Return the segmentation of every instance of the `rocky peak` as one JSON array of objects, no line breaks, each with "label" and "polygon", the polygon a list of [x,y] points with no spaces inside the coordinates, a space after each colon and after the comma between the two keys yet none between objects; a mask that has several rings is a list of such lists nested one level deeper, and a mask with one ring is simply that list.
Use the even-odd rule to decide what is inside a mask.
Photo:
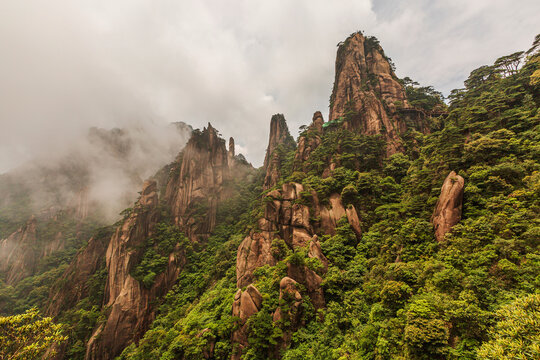
[{"label": "rocky peak", "polygon": [[406,131],[406,124],[398,118],[397,106],[408,107],[404,88],[397,80],[389,61],[375,37],[364,37],[361,32],[356,32],[339,45],[336,59],[335,72],[335,80],[330,102],[330,121],[343,121],[346,128],[369,135],[384,134],[388,143],[388,154],[392,154],[401,148],[398,135]]},{"label": "rocky peak", "polygon": [[323,133],[323,129],[324,121],[321,111],[316,111],[313,116],[312,122],[305,132],[299,137],[297,150],[295,155],[295,159],[294,166],[298,169],[302,169],[304,161],[307,161],[312,151],[316,149],[321,143],[321,137]]},{"label": "rocky peak", "polygon": [[279,150],[280,146],[285,151],[295,148],[295,142],[290,133],[285,119],[282,114],[276,114],[271,117],[269,140],[264,162],[264,167],[266,171],[265,179],[263,186],[265,190],[275,186],[280,177],[280,167],[282,159],[282,155]]},{"label": "rocky peak", "polygon": [[223,183],[229,176],[228,158],[230,154],[227,150],[224,139],[220,138],[216,130],[209,123],[207,129],[193,131],[192,135],[185,148],[172,168],[166,190],[165,198],[170,207],[175,224],[193,241],[198,241],[207,237],[215,226],[216,222],[217,205],[222,196]]},{"label": "rocky peak", "polygon": [[235,145],[234,138],[230,137],[229,139],[228,152],[228,162],[230,167],[232,167],[234,163],[235,151]]},{"label": "rocky peak", "polygon": [[464,178],[456,174],[453,170],[446,178],[441,189],[441,193],[438,200],[431,219],[434,226],[436,240],[440,242],[443,241],[446,234],[451,231],[452,227],[460,221],[462,212],[462,206],[464,186]]}]

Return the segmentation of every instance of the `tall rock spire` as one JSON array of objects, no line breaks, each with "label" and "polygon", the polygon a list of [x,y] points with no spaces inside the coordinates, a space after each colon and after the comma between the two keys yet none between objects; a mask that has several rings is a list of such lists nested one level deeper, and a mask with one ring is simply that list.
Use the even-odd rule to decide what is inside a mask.
[{"label": "tall rock spire", "polygon": [[352,35],[339,46],[336,59],[334,86],[330,101],[330,121],[343,120],[346,128],[369,135],[383,134],[387,141],[387,153],[392,154],[400,149],[399,134],[406,132],[406,124],[398,118],[397,107],[408,107],[404,88],[397,80],[389,60],[385,55],[377,40],[372,37],[365,37],[359,32]]},{"label": "tall rock spire", "polygon": [[193,241],[204,240],[214,228],[216,223],[217,205],[222,195],[223,182],[229,177],[228,153],[224,139],[220,138],[216,130],[210,124],[202,131],[194,131],[183,152],[181,161],[178,161],[172,171],[166,188],[165,199],[170,206],[174,222]]},{"label": "tall rock spire", "polygon": [[264,166],[266,173],[264,183],[264,189],[268,189],[276,185],[280,177],[280,169],[281,161],[283,160],[284,152],[295,148],[296,144],[293,138],[290,134],[285,118],[282,114],[274,114],[271,119],[269,141],[264,162]]}]

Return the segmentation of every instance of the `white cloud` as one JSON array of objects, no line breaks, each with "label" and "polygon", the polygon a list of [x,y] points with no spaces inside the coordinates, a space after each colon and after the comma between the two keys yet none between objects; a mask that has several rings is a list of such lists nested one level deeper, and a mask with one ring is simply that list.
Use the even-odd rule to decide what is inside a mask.
[{"label": "white cloud", "polygon": [[400,76],[409,76],[425,84],[430,84],[446,93],[452,88],[459,87],[472,69],[513,51],[527,48],[536,34],[540,5],[536,0],[510,1],[436,1],[344,0],[331,2],[320,0],[238,1],[65,0],[9,0],[0,3],[0,91],[0,171],[8,169],[81,132],[91,125],[111,127],[133,122],[161,122],[184,121],[200,128],[210,121],[225,137],[232,136],[245,147],[243,151],[256,166],[262,164],[271,114],[284,113],[294,137],[298,127],[309,122],[314,111],[320,110],[326,115],[333,78],[336,44],[358,29],[379,38],[388,55],[394,59]]}]

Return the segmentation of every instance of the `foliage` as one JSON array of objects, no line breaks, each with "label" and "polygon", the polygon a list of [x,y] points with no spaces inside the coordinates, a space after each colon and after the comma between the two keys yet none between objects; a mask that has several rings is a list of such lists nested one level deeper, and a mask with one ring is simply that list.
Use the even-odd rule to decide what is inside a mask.
[{"label": "foliage", "polygon": [[4,359],[23,360],[27,360],[40,358],[45,359],[53,359],[56,352],[55,347],[68,339],[63,334],[62,325],[53,323],[52,318],[48,317],[42,318],[39,312],[35,307],[22,314],[5,317],[0,317],[0,358]]},{"label": "foliage", "polygon": [[502,307],[497,311],[496,315],[499,320],[495,325],[491,331],[491,340],[483,344],[478,351],[479,359],[493,360],[498,359],[504,360],[508,359],[538,359],[540,355],[540,294],[533,294],[517,299],[511,303]]}]

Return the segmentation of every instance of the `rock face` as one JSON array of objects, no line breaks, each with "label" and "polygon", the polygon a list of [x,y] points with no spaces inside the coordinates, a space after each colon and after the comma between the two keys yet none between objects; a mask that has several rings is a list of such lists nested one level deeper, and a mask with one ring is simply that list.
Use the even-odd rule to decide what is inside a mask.
[{"label": "rock face", "polygon": [[264,168],[266,173],[263,185],[263,189],[268,189],[276,185],[280,177],[280,170],[282,158],[279,150],[284,151],[294,149],[295,145],[294,139],[292,137],[289,132],[285,118],[282,114],[274,114],[271,119],[269,139],[268,147],[267,148],[264,163]]},{"label": "rock face", "polygon": [[235,143],[233,138],[231,136],[229,140],[228,151],[228,163],[229,167],[232,167],[234,165],[235,153]]},{"label": "rock face", "polygon": [[274,235],[267,231],[265,232],[253,232],[245,238],[239,247],[237,253],[236,267],[237,277],[237,286],[240,288],[250,283],[254,280],[252,276],[254,270],[264,265],[275,265],[276,261],[272,254],[271,249],[273,236]]},{"label": "rock face", "polygon": [[438,200],[431,219],[434,226],[436,239],[440,242],[444,240],[445,235],[460,221],[462,212],[462,205],[464,186],[464,179],[453,171],[446,177],[446,178],[441,189],[441,193]]},{"label": "rock face", "polygon": [[312,122],[303,134],[299,137],[297,150],[295,154],[294,165],[295,169],[302,170],[303,168],[303,163],[308,160],[311,153],[314,150],[320,145],[321,141],[321,137],[323,133],[323,128],[324,120],[320,111],[316,111],[313,116]]},{"label": "rock face", "polygon": [[175,224],[193,241],[205,240],[216,225],[217,204],[222,197],[223,182],[229,177],[228,159],[230,154],[226,149],[225,140],[219,138],[216,130],[209,124],[202,132],[194,131],[192,136],[176,164],[171,171],[171,175],[166,189],[165,198],[170,207]]},{"label": "rock face", "polygon": [[[40,260],[64,248],[64,236],[60,231],[53,237],[49,239],[40,239],[37,229],[38,220],[33,215],[23,226],[6,238],[0,240],[0,273],[5,275],[4,282],[9,285],[13,285],[25,278],[34,274]],[[51,211],[51,214],[48,214],[41,220],[48,221],[56,221],[56,219],[52,214],[55,211]]]},{"label": "rock face", "polygon": [[343,126],[353,131],[368,135],[383,134],[387,141],[387,154],[390,155],[401,150],[400,135],[407,130],[407,124],[399,117],[398,108],[408,108],[404,87],[398,82],[387,57],[375,38],[365,37],[359,32],[352,35],[339,46],[336,59],[334,86],[330,102],[330,122],[341,118],[345,120]]},{"label": "rock face", "polygon": [[248,331],[247,320],[261,309],[263,299],[261,294],[253,285],[249,285],[244,292],[240,289],[236,292],[232,308],[232,315],[238,318],[238,329],[232,334],[232,342],[238,344],[233,353],[232,360],[239,360],[241,357],[243,348],[248,345]]},{"label": "rock face", "polygon": [[181,255],[174,253],[169,256],[169,261],[166,271],[157,276],[151,288],[144,288],[140,282],[132,277],[130,273],[141,256],[145,248],[141,245],[153,234],[155,226],[159,219],[157,188],[155,181],[145,181],[141,195],[132,212],[116,230],[109,243],[106,253],[106,263],[108,274],[105,292],[105,305],[111,308],[110,313],[105,323],[95,330],[87,345],[86,359],[112,359],[119,354],[131,341],[138,341],[147,329],[154,317],[152,305],[153,300],[165,294],[172,286],[184,264],[184,259]]},{"label": "rock face", "polygon": [[290,277],[284,277],[280,282],[280,289],[279,304],[287,305],[286,310],[280,306],[276,310],[273,315],[273,320],[275,323],[284,322],[289,324],[284,331],[283,336],[279,339],[274,351],[274,357],[278,359],[280,351],[286,348],[291,342],[293,332],[303,325],[302,320],[302,306],[303,299],[299,289],[299,283]]},{"label": "rock face", "polygon": [[38,254],[32,249],[36,242],[36,218],[32,217],[25,225],[20,228],[15,232],[5,239],[0,240],[0,272],[5,274],[5,280],[6,284],[11,285],[30,275],[34,272],[35,264]]},{"label": "rock face", "polygon": [[110,237],[110,233],[107,232],[101,236],[92,237],[89,241],[85,249],[77,255],[75,259],[52,288],[49,295],[49,299],[46,311],[47,315],[55,317],[59,315],[61,311],[75,306],[79,300],[83,299],[89,295],[88,280],[100,269],[105,268],[105,256]]},{"label": "rock face", "polygon": [[[361,234],[360,221],[354,208],[345,209],[342,203],[340,194],[335,193],[330,196],[330,205],[321,205],[316,192],[305,192],[303,186],[298,183],[285,183],[280,190],[273,190],[266,194],[266,204],[264,217],[258,221],[260,231],[250,233],[242,242],[237,253],[237,284],[239,288],[250,284],[253,280],[252,274],[255,269],[266,264],[273,265],[277,262],[272,253],[272,242],[274,238],[281,238],[293,250],[307,245],[314,241],[315,233],[334,235],[337,224],[342,217],[346,217],[359,238]],[[318,250],[313,252],[321,261],[323,256],[318,245]]]}]

